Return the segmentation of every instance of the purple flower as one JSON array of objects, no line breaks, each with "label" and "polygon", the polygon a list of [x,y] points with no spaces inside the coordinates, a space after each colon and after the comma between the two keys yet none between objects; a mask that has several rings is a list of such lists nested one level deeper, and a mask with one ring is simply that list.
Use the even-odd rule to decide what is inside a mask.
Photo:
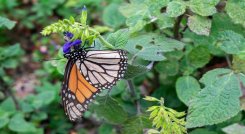
[{"label": "purple flower", "polygon": [[67,38],[72,39],[73,35],[71,32],[64,32],[64,34],[63,32],[64,36],[69,37]]},{"label": "purple flower", "polygon": [[74,41],[70,41],[66,42],[63,46],[63,52],[65,53],[69,53],[71,49],[72,45],[75,49],[78,49],[80,45],[82,42],[82,41],[78,39]]}]

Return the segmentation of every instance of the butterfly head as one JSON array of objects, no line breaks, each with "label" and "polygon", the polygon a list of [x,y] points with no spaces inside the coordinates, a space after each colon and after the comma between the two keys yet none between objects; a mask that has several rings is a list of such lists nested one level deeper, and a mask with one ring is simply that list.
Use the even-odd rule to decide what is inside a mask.
[{"label": "butterfly head", "polygon": [[78,59],[83,60],[86,55],[87,52],[82,48],[80,48],[80,49],[72,51],[73,52],[66,53],[65,52],[64,57],[68,59],[72,59],[77,60]]}]

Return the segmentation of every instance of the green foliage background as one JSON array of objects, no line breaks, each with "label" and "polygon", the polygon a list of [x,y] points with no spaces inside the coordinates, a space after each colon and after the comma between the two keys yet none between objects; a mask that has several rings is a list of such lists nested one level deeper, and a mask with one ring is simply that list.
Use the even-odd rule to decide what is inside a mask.
[{"label": "green foliage background", "polygon": [[[124,0],[25,0],[21,1],[15,0],[0,0],[0,127],[0,133],[75,133],[84,134],[88,133],[109,134],[120,133],[124,134],[161,133],[165,134],[172,133],[182,133],[186,131],[191,134],[245,134],[245,116],[244,112],[245,106],[245,28],[245,0],[239,0],[132,0],[128,1]],[[54,34],[48,37],[43,37],[40,33],[43,28],[59,20],[67,19],[71,21],[80,20],[80,14],[85,4],[88,10],[88,19],[87,24],[104,36],[97,38],[97,33],[91,39],[96,41],[96,49],[123,49],[128,51],[129,63],[128,69],[124,80],[119,81],[109,94],[107,90],[101,93],[85,113],[83,121],[75,123],[69,122],[63,111],[59,94],[66,61],[65,59],[54,61],[42,61],[41,59],[63,58],[61,48],[64,43],[62,34]],[[143,100],[145,96],[154,97]],[[177,131],[168,128],[173,126]],[[78,35],[85,35],[81,31]],[[164,98],[164,103],[159,99]]]}]

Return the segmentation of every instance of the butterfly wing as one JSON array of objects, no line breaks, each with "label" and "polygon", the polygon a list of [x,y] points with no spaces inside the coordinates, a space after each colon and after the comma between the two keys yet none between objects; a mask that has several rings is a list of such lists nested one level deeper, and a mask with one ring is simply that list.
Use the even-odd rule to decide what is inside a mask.
[{"label": "butterfly wing", "polygon": [[87,109],[87,105],[90,100],[95,96],[92,96],[96,94],[100,91],[99,90],[88,83],[80,73],[76,66],[75,62],[73,60],[69,60],[66,67],[65,74],[65,79],[62,88],[62,100],[65,112],[68,116],[71,121],[75,121],[79,119],[81,119],[83,112]]},{"label": "butterfly wing", "polygon": [[77,60],[76,63],[77,67],[79,68],[80,72],[90,84],[100,90],[103,89],[111,89],[113,85],[115,85],[117,81],[123,77],[125,72],[127,68],[127,56],[125,51],[121,50],[109,51],[104,51],[96,50],[94,51],[88,51],[84,60]]},{"label": "butterfly wing", "polygon": [[85,57],[78,58],[78,60],[70,59],[67,64],[64,76],[64,80],[62,88],[62,100],[65,111],[71,121],[75,121],[81,119],[83,112],[87,109],[89,101],[90,103],[93,97],[101,91],[101,89],[110,89],[114,85],[115,85],[118,80],[122,78],[126,70],[127,66],[127,59],[126,52],[122,50],[118,50],[114,51],[88,51]]}]

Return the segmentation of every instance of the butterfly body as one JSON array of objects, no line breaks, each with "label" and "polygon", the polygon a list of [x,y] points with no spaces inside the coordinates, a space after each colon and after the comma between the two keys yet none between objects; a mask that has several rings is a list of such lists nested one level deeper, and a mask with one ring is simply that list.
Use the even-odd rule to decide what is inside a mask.
[{"label": "butterfly body", "polygon": [[88,50],[81,48],[68,53],[64,53],[64,57],[68,59],[65,71],[64,77],[64,81],[62,87],[62,100],[65,111],[71,121],[75,121],[81,119],[84,112],[88,107],[88,104],[92,101],[94,97],[104,89],[111,89],[113,85],[115,85],[117,81],[122,78],[127,68],[127,56],[125,50]]}]

